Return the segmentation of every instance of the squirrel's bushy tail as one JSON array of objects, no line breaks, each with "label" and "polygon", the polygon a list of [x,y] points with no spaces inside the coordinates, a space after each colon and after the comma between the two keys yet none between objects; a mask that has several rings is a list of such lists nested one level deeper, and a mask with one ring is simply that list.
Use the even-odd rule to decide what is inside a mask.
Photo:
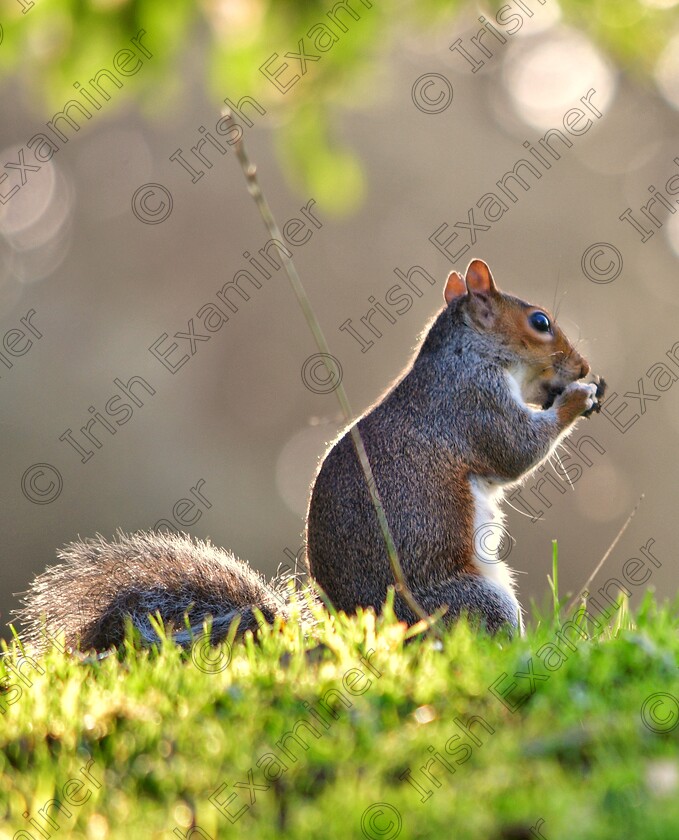
[{"label": "squirrel's bushy tail", "polygon": [[[118,533],[116,541],[108,542],[99,534],[93,539],[71,543],[58,553],[60,563],[49,568],[33,580],[16,615],[23,626],[22,640],[40,652],[63,632],[67,647],[101,651],[120,644],[124,639],[127,616],[138,630],[144,643],[158,642],[158,637],[148,617],[160,613],[167,633],[180,643],[189,643],[193,633],[200,633],[205,618],[212,617],[212,642],[225,638],[233,621],[239,617],[238,633],[259,628],[253,608],[257,608],[267,622],[272,623],[276,615],[288,616],[290,597],[285,578],[270,584],[246,563],[208,542],[181,535],[154,532]],[[187,630],[185,616],[187,612],[192,630]]]}]

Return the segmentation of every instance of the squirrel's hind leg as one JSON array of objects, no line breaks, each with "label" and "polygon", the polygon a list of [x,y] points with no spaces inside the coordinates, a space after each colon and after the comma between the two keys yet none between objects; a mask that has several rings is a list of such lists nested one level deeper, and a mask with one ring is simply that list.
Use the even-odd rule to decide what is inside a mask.
[{"label": "squirrel's hind leg", "polygon": [[[448,607],[442,621],[449,626],[465,614],[473,621],[480,620],[490,633],[495,633],[506,627],[511,634],[523,634],[523,622],[520,605],[514,596],[498,584],[479,574],[461,574],[430,587],[412,590],[413,595],[420,605],[428,614],[432,614],[442,606]],[[417,620],[402,600],[397,598],[395,604],[395,611],[398,618],[412,624]]]}]

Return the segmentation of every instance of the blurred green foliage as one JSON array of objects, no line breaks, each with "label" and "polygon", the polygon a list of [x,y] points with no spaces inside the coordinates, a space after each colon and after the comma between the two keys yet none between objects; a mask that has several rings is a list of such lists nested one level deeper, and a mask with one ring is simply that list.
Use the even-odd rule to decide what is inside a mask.
[{"label": "blurred green foliage", "polygon": [[[391,44],[406,33],[424,33],[431,28],[449,31],[451,43],[461,28],[472,28],[479,13],[474,3],[459,0],[395,0],[391,3],[349,0],[353,14],[341,8],[336,16],[344,25],[332,25],[327,13],[341,5],[334,0],[135,0],[0,0],[0,71],[25,87],[29,101],[41,107],[60,109],[73,95],[74,81],[85,82],[112,59],[141,28],[155,57],[123,92],[138,97],[150,111],[164,112],[180,103],[186,79],[201,74],[218,110],[226,96],[236,102],[244,95],[252,96],[267,109],[267,125],[273,128],[281,164],[289,179],[330,211],[348,213],[361,202],[363,183],[361,167],[349,144],[338,140],[331,119],[337,108],[367,108]],[[562,21],[583,31],[617,64],[637,78],[649,77],[679,18],[679,6],[656,9],[654,0],[561,0]],[[286,60],[289,65],[280,78],[283,83],[300,68],[297,59],[284,59],[285,52],[296,52],[303,37],[305,50],[321,57],[308,62],[305,74],[284,94],[259,69],[276,52],[272,73]],[[558,0],[529,0],[528,7],[554,3]],[[485,9],[492,15],[505,3],[498,0]],[[465,19],[455,21],[464,10]],[[432,70],[439,63],[434,55]]]}]

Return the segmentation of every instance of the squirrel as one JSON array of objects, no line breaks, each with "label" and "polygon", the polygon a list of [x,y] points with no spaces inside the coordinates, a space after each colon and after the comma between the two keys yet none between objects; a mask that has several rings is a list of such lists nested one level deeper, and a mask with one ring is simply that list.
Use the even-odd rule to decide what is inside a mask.
[{"label": "squirrel", "polygon": [[[414,598],[429,615],[444,607],[443,621],[448,625],[464,614],[494,633],[503,627],[522,633],[523,621],[512,572],[499,556],[503,516],[499,507],[504,490],[521,481],[544,461],[579,418],[599,410],[605,381],[583,382],[591,368],[546,310],[498,290],[487,263],[474,258],[463,275],[453,270],[446,279],[443,305],[426,330],[413,358],[385,394],[357,421],[407,585]],[[208,616],[212,619],[211,641],[223,640],[237,617],[239,635],[281,615],[287,619],[301,599],[281,579],[270,582],[231,553],[184,534],[141,532],[129,535],[120,532],[113,543],[100,538],[71,543],[59,553],[60,562],[34,579],[17,614],[25,629],[23,639],[38,650],[62,631],[68,648],[105,650],[123,642],[129,619],[147,644],[158,640],[149,615],[159,615],[178,643],[187,643]],[[306,521],[306,554],[311,580],[337,610],[351,614],[361,607],[380,611],[394,582],[385,544],[349,428],[330,446],[313,482]],[[418,619],[397,589],[393,604],[396,617],[412,626]]]}]

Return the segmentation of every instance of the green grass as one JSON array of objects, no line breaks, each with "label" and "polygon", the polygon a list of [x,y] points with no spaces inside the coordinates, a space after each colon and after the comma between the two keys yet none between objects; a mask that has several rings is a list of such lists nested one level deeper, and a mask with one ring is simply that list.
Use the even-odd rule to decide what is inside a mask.
[{"label": "green grass", "polygon": [[[24,663],[21,695],[9,686],[18,682],[10,670],[0,704],[0,838],[155,838],[188,837],[299,838],[546,838],[552,840],[679,838],[679,728],[677,724],[679,685],[676,608],[658,606],[649,594],[634,616],[621,607],[598,636],[567,642],[558,639],[559,613],[533,626],[522,639],[491,638],[461,622],[440,639],[418,636],[404,645],[405,629],[391,618],[364,614],[351,619],[324,616],[310,639],[292,624],[265,632],[260,644],[250,638],[214,649],[196,645],[189,654],[166,642],[159,650],[138,651],[132,641],[117,656],[73,658],[53,650],[37,662],[43,674]],[[57,830],[37,814],[55,796],[69,813],[48,807]],[[516,682],[504,705],[488,688],[494,684],[501,690]],[[475,743],[456,723],[474,719]],[[209,800],[216,797],[224,810],[241,815],[234,823]],[[432,782],[419,769],[433,760]],[[402,778],[409,769],[423,793]],[[0,667],[18,664],[16,649]],[[337,710],[335,719],[322,705],[323,697]],[[532,669],[539,678],[532,690],[527,675]],[[370,652],[371,669],[360,661]]]}]

